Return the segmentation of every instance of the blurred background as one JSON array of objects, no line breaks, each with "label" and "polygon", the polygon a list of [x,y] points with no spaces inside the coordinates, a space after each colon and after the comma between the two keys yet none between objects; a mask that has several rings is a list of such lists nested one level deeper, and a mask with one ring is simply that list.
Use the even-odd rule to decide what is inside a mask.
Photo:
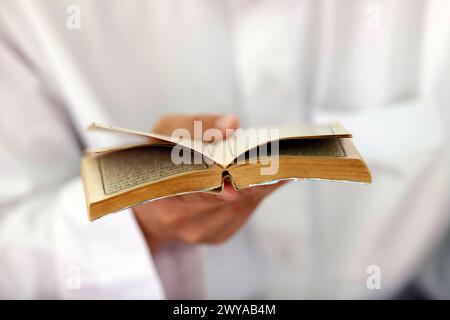
[{"label": "blurred background", "polygon": [[367,161],[374,179],[371,185],[310,181],[290,183],[267,198],[243,229],[226,244],[183,249],[181,255],[194,251],[199,260],[171,278],[175,284],[188,282],[201,273],[206,298],[332,298],[450,298],[449,160],[450,2],[445,0],[192,0],[188,1],[100,0],[3,0],[0,4],[0,298],[53,298],[164,297],[159,277],[129,212],[122,212],[92,224],[87,221],[78,165],[84,148],[118,142],[86,135],[85,127],[95,121],[146,131],[167,112],[237,114],[243,127],[271,125],[298,125],[305,122],[339,121],[353,133],[356,146]]}]

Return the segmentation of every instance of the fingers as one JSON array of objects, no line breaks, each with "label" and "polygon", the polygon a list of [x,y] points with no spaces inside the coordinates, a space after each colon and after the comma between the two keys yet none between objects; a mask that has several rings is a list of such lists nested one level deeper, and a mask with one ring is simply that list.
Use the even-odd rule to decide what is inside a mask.
[{"label": "fingers", "polygon": [[[194,123],[199,120],[201,124],[201,130],[202,138],[204,132],[209,129],[216,129],[221,133],[222,137],[226,137],[227,129],[236,130],[239,126],[238,118],[234,115],[217,115],[207,114],[189,115],[177,114],[173,114],[168,114],[164,116],[157,122],[152,130],[153,132],[167,135],[171,135],[176,129],[187,129],[193,138],[195,133]],[[211,139],[203,139],[209,141]]]},{"label": "fingers", "polygon": [[216,243],[220,243],[226,240],[236,233],[248,219],[254,211],[256,207],[255,203],[247,202],[248,203],[237,212],[229,207],[222,207],[214,211],[214,219],[209,220],[208,225],[202,237],[202,242],[212,244]]},{"label": "fingers", "polygon": [[225,182],[224,185],[223,189],[221,193],[217,195],[217,197],[219,200],[230,201],[236,200],[240,196],[238,191],[228,182]]},{"label": "fingers", "polygon": [[224,188],[221,193],[217,194],[203,193],[205,192],[182,195],[172,198],[163,199],[163,201],[172,201],[171,208],[180,208],[180,205],[185,205],[192,209],[196,209],[197,212],[201,212],[207,210],[216,209],[223,206],[234,206],[235,209],[240,207],[239,203],[242,202],[249,201],[250,198],[256,201],[260,201],[283,185],[289,181],[282,181],[272,185],[260,186],[245,189],[238,191],[229,183],[224,183]]},{"label": "fingers", "polygon": [[193,120],[191,121],[201,121],[204,130],[215,128],[222,130],[229,129],[237,129],[239,125],[237,116],[233,115],[213,115],[203,114],[200,114],[192,116]]},{"label": "fingers", "polygon": [[207,234],[203,234],[201,241],[205,243],[215,244],[220,243],[226,240],[236,233],[248,219],[263,199],[264,198],[284,184],[284,183],[279,184],[255,188],[249,192],[239,192],[230,186],[234,192],[235,192],[239,195],[232,200],[228,202],[228,204],[215,209],[214,219],[210,219],[210,223]]},{"label": "fingers", "polygon": [[217,119],[216,120],[214,124],[216,128],[222,131],[223,137],[226,137],[227,131],[227,130],[231,129],[232,130],[236,130],[239,126],[239,122],[237,116],[233,115],[226,115],[228,116],[223,116]]},{"label": "fingers", "polygon": [[232,207],[230,203],[215,208],[211,208],[206,211],[197,213],[184,220],[183,223],[176,225],[177,229],[175,233],[178,235],[179,239],[190,243],[218,243],[224,241],[237,231],[246,221],[253,211],[257,204],[252,201],[247,201],[245,205],[239,211],[235,211]]},{"label": "fingers", "polygon": [[219,243],[226,240],[241,227],[265,197],[285,183],[258,187],[237,191],[230,185],[226,184],[224,190],[225,194],[230,193],[226,197],[211,194],[199,193],[163,199],[156,202],[141,205],[135,209],[139,223],[147,227],[147,233],[151,235],[145,238],[152,239],[177,239],[192,243]]}]

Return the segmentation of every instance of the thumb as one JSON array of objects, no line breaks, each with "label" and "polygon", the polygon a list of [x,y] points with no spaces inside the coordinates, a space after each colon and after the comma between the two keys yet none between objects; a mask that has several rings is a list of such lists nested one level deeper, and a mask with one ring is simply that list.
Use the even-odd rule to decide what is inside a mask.
[{"label": "thumb", "polygon": [[214,127],[220,129],[237,129],[239,125],[239,122],[237,116],[233,115],[225,115],[221,116],[218,116],[215,118]]},{"label": "thumb", "polygon": [[155,125],[152,131],[156,133],[171,135],[174,130],[179,129],[188,129],[193,138],[199,127],[195,128],[194,125],[201,127],[201,131],[202,137],[205,130],[212,129],[219,129],[224,138],[225,137],[227,130],[236,130],[239,126],[239,122],[237,116],[233,115],[220,115],[202,114],[194,115],[172,114],[167,114],[160,119]]},{"label": "thumb", "polygon": [[209,142],[214,141],[217,139],[221,139],[225,138],[230,134],[234,132],[239,126],[239,122],[237,116],[233,115],[198,115],[195,120],[201,122],[203,133],[202,139]]}]

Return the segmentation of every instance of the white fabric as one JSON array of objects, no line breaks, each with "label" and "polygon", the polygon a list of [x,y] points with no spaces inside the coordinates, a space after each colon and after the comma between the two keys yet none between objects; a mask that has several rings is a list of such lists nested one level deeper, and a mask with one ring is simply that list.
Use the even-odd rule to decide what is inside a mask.
[{"label": "white fabric", "polygon": [[[139,129],[147,129],[166,112],[201,112],[234,113],[240,116],[244,126],[271,124],[294,124],[303,121],[338,120],[355,132],[355,141],[372,168],[374,183],[370,186],[309,182],[290,184],[266,200],[245,229],[224,245],[191,250],[193,256],[204,253],[204,266],[199,265],[208,297],[235,298],[258,297],[292,298],[389,296],[418,271],[448,225],[448,145],[447,108],[450,98],[446,85],[450,79],[449,49],[450,9],[446,0],[353,1],[273,0],[247,1],[217,1],[195,0],[187,2],[147,1],[61,1],[3,0],[0,7],[0,297],[108,298],[113,297],[164,298],[161,280],[186,275],[183,264],[157,272],[131,212],[123,212],[94,223],[87,223],[78,173],[82,146],[118,143],[110,137],[88,137],[83,130],[91,120]],[[383,291],[371,291],[366,288],[366,268],[373,263],[382,267]],[[81,30],[66,29],[67,5],[78,4],[81,10]],[[80,271],[80,289],[73,288],[73,275]],[[169,291],[177,293],[176,282]]]}]

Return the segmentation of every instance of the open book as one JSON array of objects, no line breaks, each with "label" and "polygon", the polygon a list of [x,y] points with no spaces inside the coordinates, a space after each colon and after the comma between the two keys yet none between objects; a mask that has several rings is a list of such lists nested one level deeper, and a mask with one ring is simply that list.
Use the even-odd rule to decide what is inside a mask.
[{"label": "open book", "polygon": [[241,130],[223,140],[207,143],[187,137],[168,136],[113,127],[94,123],[89,129],[94,130],[104,130],[121,134],[144,136],[148,139],[146,143],[111,148],[86,150],[81,167],[89,219],[94,220],[104,215],[137,205],[144,202],[181,194],[197,192],[220,192],[227,180],[238,190],[288,179],[315,179],[338,180],[371,183],[370,171],[352,141],[352,135],[339,124],[305,125],[298,129],[263,129]]}]

